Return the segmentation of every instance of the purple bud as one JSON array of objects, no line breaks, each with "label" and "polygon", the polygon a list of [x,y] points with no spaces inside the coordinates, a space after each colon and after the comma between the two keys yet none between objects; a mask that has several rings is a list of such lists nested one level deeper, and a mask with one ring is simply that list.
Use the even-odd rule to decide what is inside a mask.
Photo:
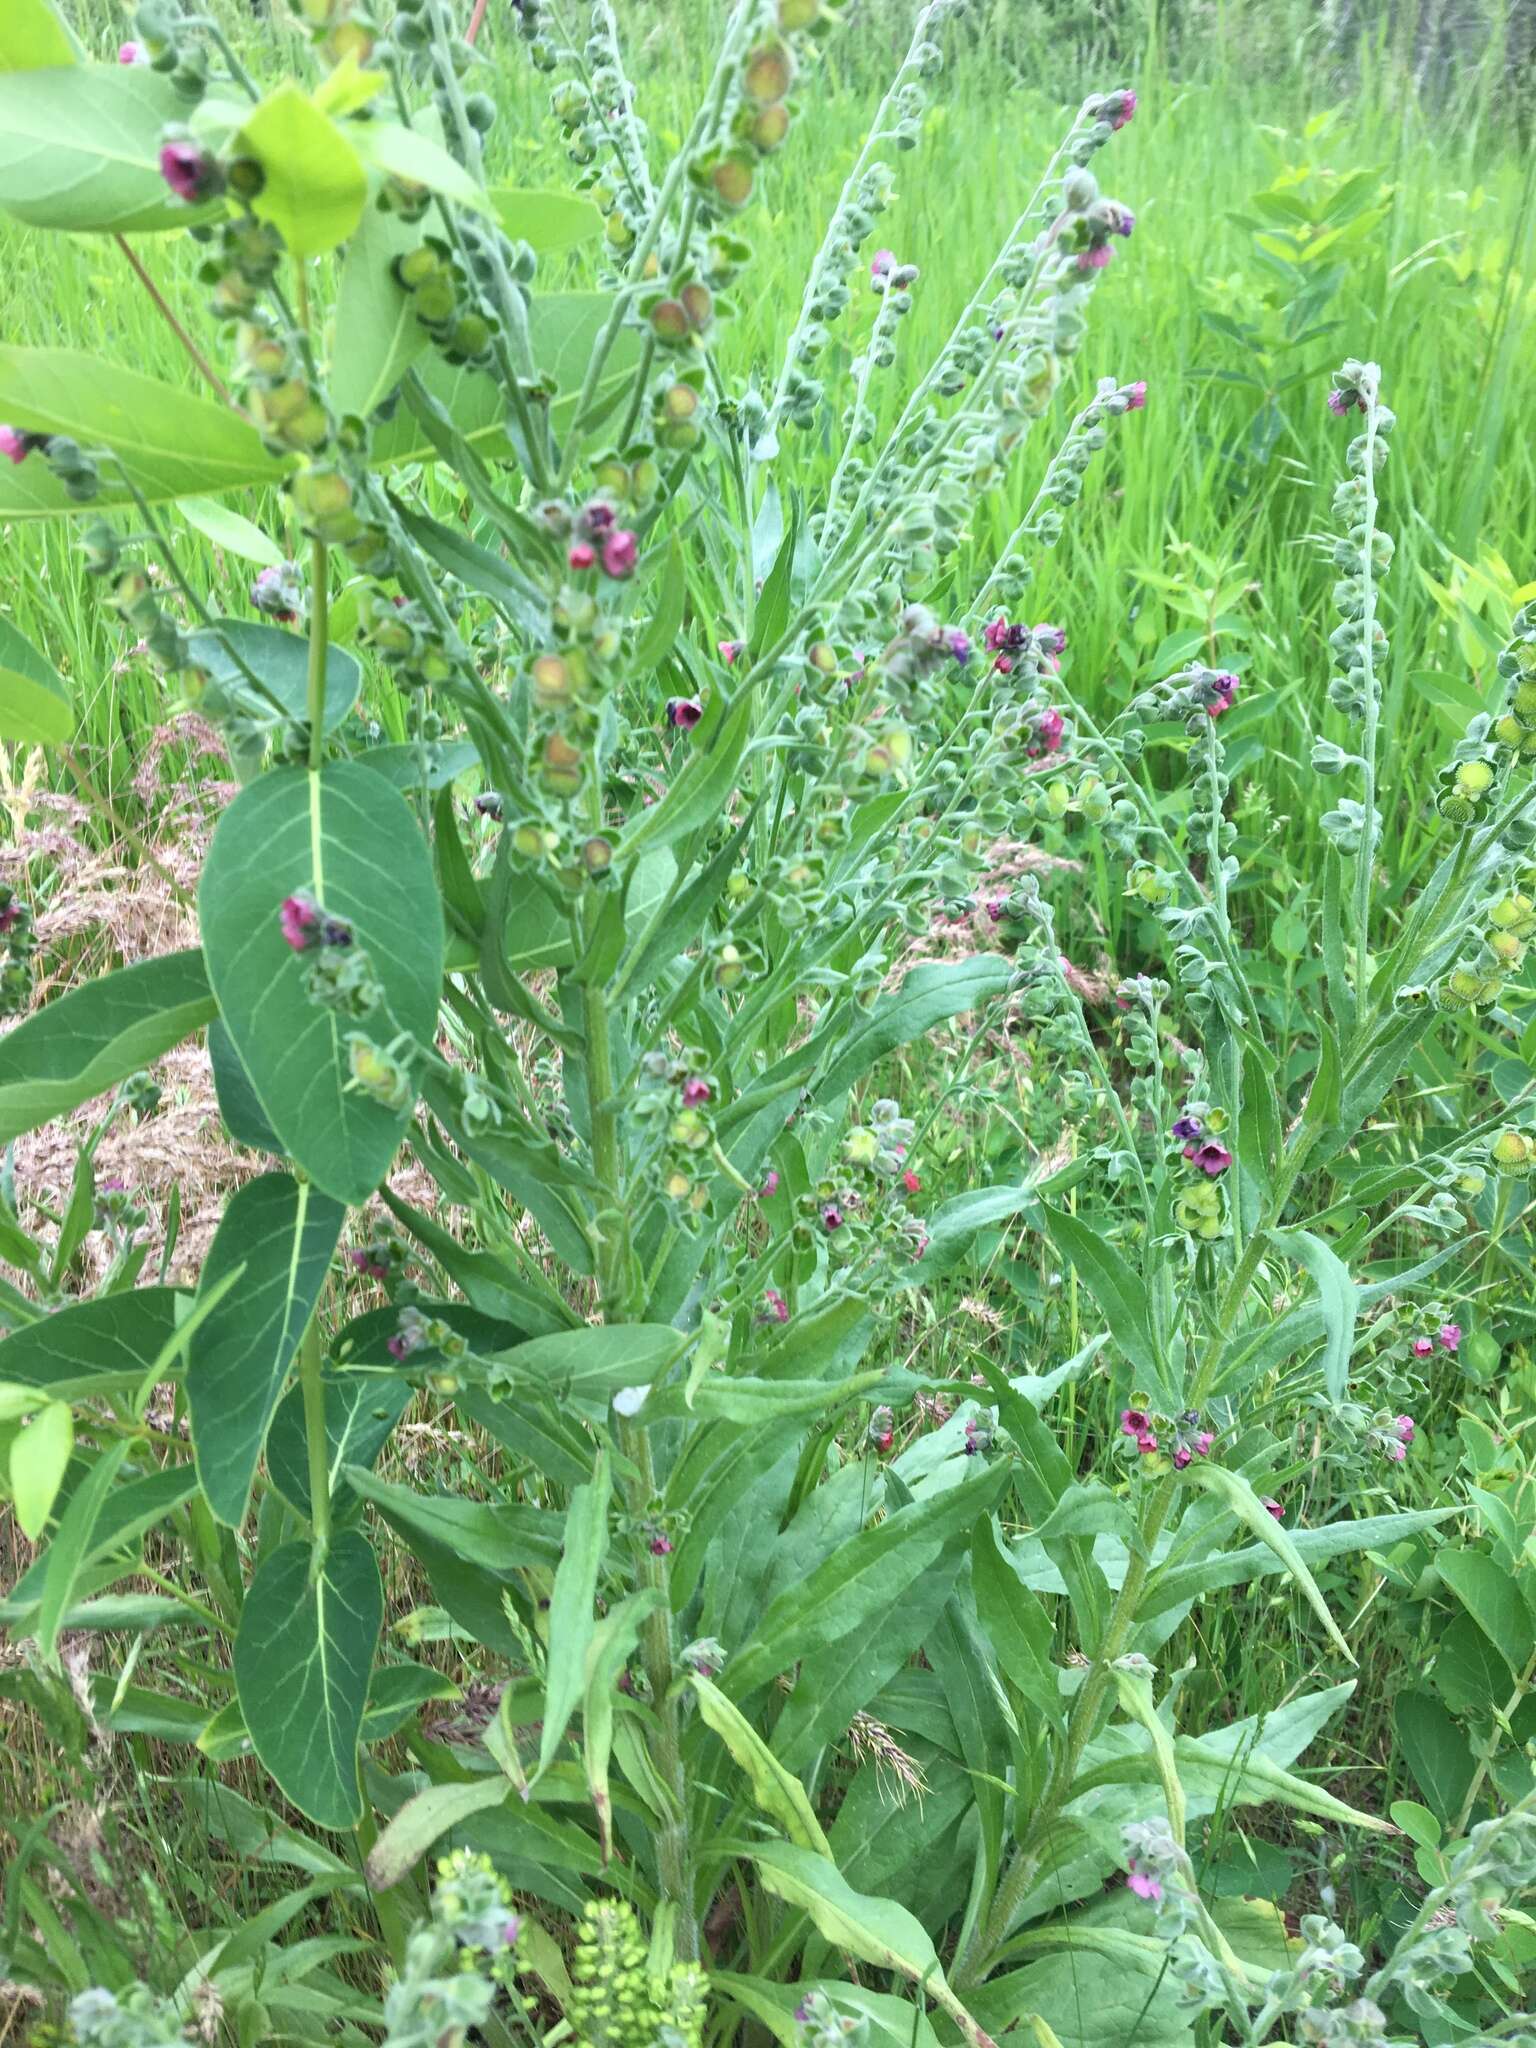
[{"label": "purple bud", "polygon": [[895,253],[888,249],[881,249],[876,252],[870,263],[870,281],[877,283],[882,281],[890,274],[896,263]]},{"label": "purple bud", "polygon": [[306,892],[297,892],[283,900],[280,906],[280,925],[282,938],[289,947],[298,952],[307,951],[320,941],[322,921],[318,906]]},{"label": "purple bud", "polygon": [[1280,1501],[1272,1497],[1261,1497],[1260,1504],[1276,1521],[1283,1521],[1284,1511]]},{"label": "purple bud", "polygon": [[703,715],[703,706],[696,698],[673,698],[668,701],[665,708],[667,723],[674,728],[691,729],[698,724]]},{"label": "purple bud", "polygon": [[0,425],[0,452],[14,464],[20,464],[33,452],[45,446],[49,436],[17,429],[9,425]]},{"label": "purple bud", "polygon": [[1127,399],[1127,410],[1137,410],[1145,408],[1147,397],[1147,383],[1143,380],[1139,380],[1126,387]]},{"label": "purple bud", "polygon": [[145,46],[138,41],[128,40],[120,44],[116,61],[121,65],[140,65],[149,62],[149,53]]},{"label": "purple bud", "polygon": [[835,1232],[843,1226],[845,1219],[843,1210],[835,1203],[827,1203],[821,1213],[821,1220],[828,1234]]},{"label": "purple bud", "polygon": [[1171,1134],[1175,1139],[1185,1142],[1196,1140],[1201,1136],[1203,1129],[1203,1120],[1197,1115],[1185,1114],[1176,1119],[1171,1127]]},{"label": "purple bud", "polygon": [[632,574],[638,558],[637,538],[631,530],[619,528],[611,532],[603,542],[601,559],[604,572],[611,578],[624,579]]},{"label": "purple bud", "polygon": [[216,193],[222,181],[222,175],[216,160],[195,143],[188,140],[164,143],[159,154],[159,167],[165,181],[176,195],[188,203],[195,203]]}]

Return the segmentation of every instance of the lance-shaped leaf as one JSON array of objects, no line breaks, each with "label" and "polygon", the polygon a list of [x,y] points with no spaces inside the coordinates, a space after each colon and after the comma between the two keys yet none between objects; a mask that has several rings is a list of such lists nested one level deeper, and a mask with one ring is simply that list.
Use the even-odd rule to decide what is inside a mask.
[{"label": "lance-shaped leaf", "polygon": [[273,1172],[241,1186],[226,1209],[204,1265],[200,1291],[213,1290],[225,1275],[240,1270],[241,1276],[204,1321],[191,1343],[187,1380],[200,1485],[216,1517],[234,1527],[244,1518],[254,1472],[290,1365],[324,1283],[346,1214],[342,1206],[307,1183]]},{"label": "lance-shaped leaf", "polygon": [[291,1803],[320,1827],[353,1826],[362,1815],[356,1757],[374,1652],[383,1618],[382,1584],[373,1550],[360,1531],[344,1529],[334,1533],[320,1571],[312,1571],[312,1549],[304,1541],[286,1544],[262,1560],[245,1598],[234,1648],[234,1669],[240,1707],[256,1753]]},{"label": "lance-shaped leaf", "polygon": [[[280,481],[287,465],[267,453],[255,429],[243,418],[217,402],[77,350],[0,346],[0,418],[29,431],[70,435],[87,448],[108,448],[148,502],[214,494],[242,485]],[[34,458],[8,468],[0,494],[0,516],[28,516],[68,509],[92,511],[131,499],[110,461],[101,465],[102,491],[88,508],[76,507],[46,466]]]},{"label": "lance-shaped leaf", "polygon": [[0,1343],[0,1382],[41,1389],[62,1402],[137,1389],[160,1359],[176,1334],[179,1307],[190,1298],[171,1287],[146,1287],[69,1304],[17,1331]]},{"label": "lance-shaped leaf", "polygon": [[[410,1102],[392,1107],[350,1086],[349,1034],[356,1033],[407,1060],[412,1044],[430,1044],[436,1023],[443,954],[442,915],[430,853],[407,803],[383,779],[357,763],[340,761],[313,775],[299,769],[272,772],[245,788],[217,826],[198,897],[209,975],[232,1040],[269,1121],[288,1152],[325,1192],[350,1205],[365,1201],[387,1169],[405,1128]],[[278,916],[283,899],[307,890],[331,917],[345,921],[372,963],[383,997],[366,1024],[348,1022],[306,994],[304,960],[284,944]]]},{"label": "lance-shaped leaf", "polygon": [[833,1946],[873,1965],[910,1978],[942,2006],[973,2048],[994,2048],[991,2041],[947,1983],[932,1941],[921,1923],[903,1907],[889,1899],[854,1892],[829,1858],[792,1844],[774,1841],[761,1844],[749,1852],[766,1889],[809,1915],[820,1932]]},{"label": "lance-shaped leaf", "polygon": [[564,1545],[550,1599],[544,1707],[539,1756],[539,1774],[549,1769],[583,1691],[587,1656],[595,1625],[594,1606],[599,1576],[607,1546],[610,1472],[607,1450],[599,1454],[592,1482],[573,1490],[567,1512]]},{"label": "lance-shaped leaf", "polygon": [[604,1863],[611,1861],[613,1845],[609,1768],[614,1734],[616,1693],[624,1668],[634,1650],[645,1619],[662,1600],[658,1587],[645,1587],[623,1599],[595,1625],[586,1660],[582,1739],[583,1765],[597,1820]]},{"label": "lance-shaped leaf", "polygon": [[10,1496],[16,1524],[30,1541],[40,1540],[64,1478],[75,1445],[72,1408],[65,1402],[48,1400],[33,1412],[26,1426],[11,1434],[9,1453]]},{"label": "lance-shaped leaf", "polygon": [[669,1324],[633,1324],[590,1327],[538,1337],[496,1355],[496,1362],[519,1380],[557,1398],[607,1399],[621,1388],[651,1383],[680,1355],[688,1340]]},{"label": "lance-shaped leaf", "polygon": [[1271,1515],[1245,1477],[1210,1460],[1196,1460],[1183,1476],[1216,1495],[1278,1558],[1313,1607],[1331,1640],[1352,1666],[1357,1660],[1339,1629],[1311,1571],[1289,1532]]},{"label": "lance-shaped leaf", "polygon": [[215,1016],[216,1008],[201,954],[195,951],[176,952],[102,976],[45,1005],[0,1041],[0,1143],[67,1113],[148,1065]]},{"label": "lance-shaped leaf", "polygon": [[1181,1405],[1177,1389],[1171,1385],[1155,1345],[1146,1290],[1142,1281],[1112,1243],[1076,1216],[1042,1203],[1041,1207],[1052,1238],[1083,1280],[1105,1318],[1111,1334],[1131,1364],[1139,1386],[1146,1388],[1164,1411],[1173,1412]]},{"label": "lance-shaped leaf", "polygon": [[746,1773],[757,1805],[783,1827],[794,1843],[829,1859],[831,1850],[802,1782],[778,1760],[742,1712],[705,1677],[693,1672],[690,1676],[702,1719],[719,1736],[740,1768]]},{"label": "lance-shaped leaf", "polygon": [[[56,55],[47,67],[8,72],[0,78],[0,208],[32,226],[70,232],[125,233],[178,229],[207,216],[209,209],[190,206],[172,194],[157,166],[163,128],[185,116],[185,105],[167,78],[146,66],[82,65]],[[6,15],[18,0],[6,0]]]},{"label": "lance-shaped leaf", "polygon": [[505,1803],[512,1790],[505,1777],[477,1779],[471,1782],[429,1785],[409,1799],[382,1832],[368,1856],[366,1869],[370,1885],[376,1890],[386,1890],[401,1880],[442,1835],[480,1813]]},{"label": "lance-shaped leaf", "polygon": [[1346,1265],[1329,1245],[1308,1231],[1297,1230],[1271,1233],[1274,1245],[1302,1265],[1316,1283],[1325,1332],[1323,1363],[1325,1383],[1330,1397],[1336,1404],[1345,1400],[1360,1296]]},{"label": "lance-shaped leaf", "polygon": [[70,739],[74,729],[74,712],[68,688],[49,662],[9,623],[0,619],[0,739],[36,744],[60,744]]}]

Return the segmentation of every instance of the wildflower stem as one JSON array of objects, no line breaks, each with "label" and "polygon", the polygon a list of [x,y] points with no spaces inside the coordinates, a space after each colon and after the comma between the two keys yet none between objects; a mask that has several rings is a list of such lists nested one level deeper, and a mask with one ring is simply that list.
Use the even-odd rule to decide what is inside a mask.
[{"label": "wildflower stem", "polygon": [[1356,930],[1357,952],[1356,993],[1357,1014],[1365,1012],[1370,980],[1369,947],[1371,901],[1378,828],[1376,809],[1380,707],[1373,649],[1377,596],[1374,556],[1378,506],[1375,482],[1375,458],[1379,397],[1377,376],[1372,370],[1365,390],[1366,412],[1362,474],[1365,505],[1361,551],[1362,610],[1361,615],[1361,650],[1364,684],[1362,831],[1356,874]]},{"label": "wildflower stem", "polygon": [[1478,1797],[1500,1744],[1501,1736],[1509,1732],[1512,1718],[1536,1681],[1536,1653],[1534,1651],[1502,1711],[1494,1710],[1494,1725],[1478,1750],[1476,1768],[1449,1834],[1452,1839],[1462,1836],[1468,1827]]},{"label": "wildflower stem", "polygon": [[114,234],[113,238],[162,318],[167,324],[199,374],[224,404],[237,413],[241,411],[229,390],[219,377],[162,294],[130,243],[122,234]]}]

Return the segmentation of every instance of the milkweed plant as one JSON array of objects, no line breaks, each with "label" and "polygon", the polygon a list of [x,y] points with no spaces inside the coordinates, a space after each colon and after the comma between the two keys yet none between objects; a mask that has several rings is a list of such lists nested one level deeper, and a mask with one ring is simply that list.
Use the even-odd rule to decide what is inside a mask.
[{"label": "milkweed plant", "polygon": [[[1499,666],[1505,701],[1470,725],[1435,792],[1439,859],[1409,896],[1382,892],[1397,794],[1381,784],[1393,418],[1373,362],[1339,369],[1331,679],[1316,691],[1314,769],[1335,782],[1317,933],[1327,995],[1282,1058],[1241,895],[1226,734],[1255,677],[1196,664],[1097,711],[1071,685],[1072,620],[1035,616],[1031,576],[1158,385],[1156,364],[1096,378],[1090,322],[1137,225],[1107,185],[1137,94],[1120,86],[1084,100],[931,362],[914,362],[903,325],[930,285],[884,223],[942,77],[950,0],[924,5],[812,258],[783,359],[728,373],[716,338],[752,327],[754,200],[779,177],[839,22],[829,0],[734,0],[685,132],[665,148],[646,126],[609,1],[515,0],[483,44],[446,0],[298,0],[299,74],[255,80],[209,17],[146,0],[115,62],[90,63],[45,0],[24,0],[11,54],[58,129],[3,189],[37,231],[192,237],[196,284],[162,304],[195,390],[68,349],[5,349],[7,508],[71,520],[97,601],[166,693],[218,731],[237,780],[201,871],[198,946],[111,971],[33,1007],[38,918],[23,890],[5,897],[0,1101],[7,1139],[115,1090],[108,1117],[151,1112],[142,1069],[201,1032],[229,1139],[250,1154],[193,1288],[145,1278],[129,1215],[110,1281],[81,1298],[24,1235],[0,1358],[0,1418],[15,1516],[39,1548],[2,1610],[41,1697],[60,1697],[62,1643],[100,1632],[93,1714],[195,1739],[208,1771],[244,1758],[270,1809],[221,1793],[207,1825],[248,1851],[265,1830],[345,1906],[347,1971],[280,1910],[151,1983],[128,1948],[91,1989],[61,1978],[50,1928],[11,1914],[9,1973],[71,1990],[69,2035],[108,2048],[200,2038],[682,2047],[759,2028],[783,2043],[1073,2041],[1532,2042],[1513,1942],[1536,1874],[1536,1812],[1494,1730],[1457,1836],[1419,1831],[1400,1919],[1364,1929],[1211,1895],[1200,1876],[1212,1816],[1267,1806],[1348,1856],[1399,1827],[1319,1781],[1354,1655],[1317,1574],[1340,1556],[1432,1550],[1460,1509],[1393,1506],[1430,1366],[1460,1345],[1465,1251],[1517,1210],[1536,1149],[1527,1091],[1409,1156],[1372,1125],[1431,1038],[1474,1010],[1493,1028],[1536,925],[1536,617],[1523,613]],[[1076,1355],[934,1380],[901,1333],[929,1290],[999,1228],[1047,1242],[1091,1319]],[[1169,1644],[1206,1602],[1288,1585],[1327,1682],[1221,1726],[1189,1718]],[[1053,1132],[1021,1179],[932,1202],[933,1149],[976,1050],[1028,1041]],[[1054,932],[1050,860],[998,857],[1088,853],[1119,874],[1149,961],[1092,1014]],[[495,73],[517,46],[548,87],[571,190],[507,187]],[[422,1483],[391,1446],[408,1413],[475,1433],[463,1488]],[[1314,1462],[1365,1465],[1381,1512],[1308,1526],[1296,1494]],[[57,739],[63,688],[43,652],[8,653],[34,737]],[[1097,1382],[1114,1424],[1069,1458],[1052,1404]],[[254,559],[248,588],[196,546],[210,522]],[[566,247],[596,250],[594,288],[547,285]],[[946,1028],[942,1090],[898,1056]],[[977,560],[989,506],[1023,508],[995,561]],[[104,1203],[85,1147],[72,1242]],[[248,486],[256,523],[209,504]]]}]

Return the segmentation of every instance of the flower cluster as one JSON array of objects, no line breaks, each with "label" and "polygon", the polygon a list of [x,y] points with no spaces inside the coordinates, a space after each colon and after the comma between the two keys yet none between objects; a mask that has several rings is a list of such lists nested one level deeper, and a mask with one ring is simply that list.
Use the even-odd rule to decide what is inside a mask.
[{"label": "flower cluster", "polygon": [[[1434,983],[1432,992],[1436,1007],[1449,1012],[1488,1008],[1500,1000],[1506,980],[1524,965],[1529,939],[1536,934],[1536,897],[1530,877],[1521,877],[1482,902],[1469,923],[1469,934],[1452,967]],[[1399,1000],[1411,1000],[1414,991],[1399,991]]]},{"label": "flower cluster", "polygon": [[1224,1227],[1222,1200],[1216,1183],[1233,1167],[1233,1153],[1219,1140],[1227,1125],[1226,1112],[1202,1102],[1190,1102],[1172,1124],[1169,1132],[1192,1178],[1179,1189],[1173,1209],[1179,1226],[1197,1238],[1208,1242],[1222,1236]]},{"label": "flower cluster", "polygon": [[1121,1434],[1133,1440],[1138,1454],[1146,1457],[1167,1449],[1175,1469],[1183,1470],[1197,1457],[1209,1457],[1215,1441],[1215,1432],[1205,1427],[1199,1410],[1185,1411],[1168,1423],[1161,1422],[1145,1409],[1129,1408],[1121,1412]]},{"label": "flower cluster", "polygon": [[582,1910],[570,1969],[571,1991],[564,2011],[578,2042],[589,2048],[651,2048],[658,2041],[670,2042],[673,2048],[698,2048],[706,2014],[704,1973],[694,1964],[674,1963],[664,1972],[653,1967],[633,1909],[625,1902],[592,1899]]}]

